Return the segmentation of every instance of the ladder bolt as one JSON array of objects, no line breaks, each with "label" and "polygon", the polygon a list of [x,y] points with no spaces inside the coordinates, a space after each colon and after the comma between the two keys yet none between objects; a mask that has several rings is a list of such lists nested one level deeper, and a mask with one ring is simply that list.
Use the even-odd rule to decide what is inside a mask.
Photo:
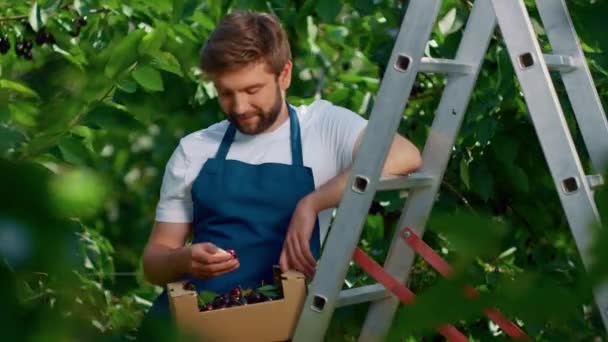
[{"label": "ladder bolt", "polygon": [[529,53],[525,53],[519,56],[519,60],[521,67],[525,69],[528,68],[532,67],[534,64],[534,58],[532,54],[528,52]]},{"label": "ladder bolt", "polygon": [[411,235],[410,231],[406,230],[403,232],[403,236],[406,238],[409,238]]},{"label": "ladder bolt", "polygon": [[403,72],[407,72],[411,64],[411,58],[408,56],[400,54],[397,58],[397,60],[395,64],[395,69],[398,71]]}]

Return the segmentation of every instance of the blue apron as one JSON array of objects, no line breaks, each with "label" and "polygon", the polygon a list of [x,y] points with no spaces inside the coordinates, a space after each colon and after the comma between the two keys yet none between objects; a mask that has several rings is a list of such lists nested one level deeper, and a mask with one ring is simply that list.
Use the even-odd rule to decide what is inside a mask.
[{"label": "blue apron", "polygon": [[[278,264],[287,230],[297,203],[305,196],[315,190],[312,169],[303,165],[302,148],[299,121],[294,110],[288,104],[290,121],[290,134],[292,165],[275,163],[269,163],[254,165],[235,160],[227,160],[226,157],[236,134],[236,127],[230,123],[215,157],[208,159],[200,171],[192,186],[193,216],[193,243],[211,242],[223,249],[234,249],[241,265],[238,269],[210,279],[202,280],[186,275],[186,279],[191,280],[199,291],[208,290],[220,293],[224,293],[235,287],[250,288],[273,283],[273,273],[272,266]],[[167,317],[169,312],[166,289],[157,299],[147,315],[161,315]],[[311,238],[310,245],[312,255],[318,260],[320,247],[319,226],[317,219]]]}]

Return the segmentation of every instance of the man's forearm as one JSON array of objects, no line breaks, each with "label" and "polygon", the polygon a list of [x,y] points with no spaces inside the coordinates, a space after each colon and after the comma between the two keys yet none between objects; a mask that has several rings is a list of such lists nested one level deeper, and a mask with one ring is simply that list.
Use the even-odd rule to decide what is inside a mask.
[{"label": "man's forearm", "polygon": [[154,245],[148,247],[144,254],[143,263],[144,273],[147,280],[157,285],[163,286],[170,282],[178,280],[187,272],[190,260],[190,250],[188,246],[175,249],[160,245]]},{"label": "man's forearm", "polygon": [[[419,168],[422,162],[420,154],[417,148],[410,142],[401,136],[397,136],[392,145],[381,174],[384,176],[393,175],[405,175]],[[339,174],[320,187],[315,191],[304,198],[305,204],[310,205],[318,212],[325,209],[338,207],[350,176],[352,167],[348,167]]]},{"label": "man's forearm", "polygon": [[351,167],[349,167],[307,196],[304,199],[308,204],[312,206],[317,213],[325,209],[337,207],[340,202],[351,172]]}]

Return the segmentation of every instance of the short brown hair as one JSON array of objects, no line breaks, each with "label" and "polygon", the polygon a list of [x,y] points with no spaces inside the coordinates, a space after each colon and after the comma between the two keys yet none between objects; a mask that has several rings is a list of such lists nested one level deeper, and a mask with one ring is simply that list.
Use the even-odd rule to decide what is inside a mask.
[{"label": "short brown hair", "polygon": [[205,74],[212,75],[228,71],[233,71],[252,63],[263,61],[267,64],[270,72],[279,75],[285,65],[291,58],[291,53],[287,35],[277,18],[271,14],[246,11],[237,11],[225,16],[209,37],[201,52],[200,67]]}]

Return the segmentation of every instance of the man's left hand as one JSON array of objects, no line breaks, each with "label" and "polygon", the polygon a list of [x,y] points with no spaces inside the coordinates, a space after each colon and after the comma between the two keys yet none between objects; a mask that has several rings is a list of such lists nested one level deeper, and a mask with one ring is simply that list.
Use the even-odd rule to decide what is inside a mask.
[{"label": "man's left hand", "polygon": [[290,269],[294,269],[303,273],[310,278],[314,276],[316,265],[316,261],[310,251],[310,240],[314,229],[318,214],[311,202],[309,198],[305,197],[297,205],[292,217],[280,257],[280,263],[281,271],[284,272]]}]

